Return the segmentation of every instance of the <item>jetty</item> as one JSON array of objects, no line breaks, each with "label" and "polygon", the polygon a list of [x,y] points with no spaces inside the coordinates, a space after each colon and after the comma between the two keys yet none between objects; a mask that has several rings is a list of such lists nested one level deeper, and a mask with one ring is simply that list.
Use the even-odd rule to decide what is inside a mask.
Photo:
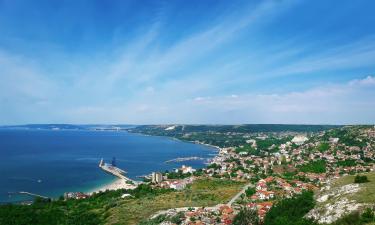
[{"label": "jetty", "polygon": [[8,194],[22,194],[31,196],[36,197],[38,197],[46,199],[50,199],[49,197],[33,193],[24,191],[21,191],[17,192],[8,192]]},{"label": "jetty", "polygon": [[99,164],[99,168],[100,168],[106,172],[117,177],[126,181],[135,182],[129,178],[125,176],[126,173],[127,172],[115,166],[115,158],[112,162],[112,164],[106,164],[102,158]]},{"label": "jetty", "polygon": [[188,161],[199,160],[204,160],[204,158],[200,157],[192,156],[194,157],[182,157],[178,158],[165,161],[165,163],[180,162]]}]

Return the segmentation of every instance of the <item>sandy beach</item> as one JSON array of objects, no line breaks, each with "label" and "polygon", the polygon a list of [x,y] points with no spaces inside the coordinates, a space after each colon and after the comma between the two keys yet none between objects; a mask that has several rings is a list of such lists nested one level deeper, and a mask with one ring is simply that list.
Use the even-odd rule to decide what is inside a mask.
[{"label": "sandy beach", "polygon": [[94,193],[94,192],[98,192],[103,191],[103,192],[107,190],[111,190],[126,189],[133,189],[137,186],[132,184],[127,184],[125,180],[123,179],[117,179],[111,183],[107,184],[104,185],[94,189],[94,190],[88,192],[90,195]]}]

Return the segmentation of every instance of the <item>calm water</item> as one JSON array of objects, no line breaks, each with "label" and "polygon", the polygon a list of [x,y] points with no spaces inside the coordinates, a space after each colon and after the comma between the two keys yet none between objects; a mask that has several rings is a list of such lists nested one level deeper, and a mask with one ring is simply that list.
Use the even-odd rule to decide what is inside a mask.
[{"label": "calm water", "polygon": [[26,191],[56,198],[66,191],[87,191],[115,179],[111,176],[99,169],[98,164],[101,158],[108,162],[115,156],[119,167],[127,171],[129,177],[134,179],[138,176],[148,174],[154,171],[162,171],[179,167],[183,164],[190,165],[196,168],[204,167],[204,161],[192,161],[168,164],[164,161],[180,157],[197,156],[205,158],[211,157],[215,150],[208,147],[174,140],[167,138],[146,136],[124,132],[98,131],[61,131],[33,130],[0,130],[0,151],[1,155],[0,166],[0,202],[17,201],[31,199],[27,196],[13,195],[9,196],[8,192]]}]

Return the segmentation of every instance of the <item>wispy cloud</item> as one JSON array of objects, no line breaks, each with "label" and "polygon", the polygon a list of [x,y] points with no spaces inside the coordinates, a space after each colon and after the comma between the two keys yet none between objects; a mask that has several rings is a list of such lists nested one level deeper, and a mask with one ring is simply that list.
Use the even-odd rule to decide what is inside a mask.
[{"label": "wispy cloud", "polygon": [[[328,85],[321,87],[317,87],[301,92],[292,92],[280,94],[246,94],[238,96],[235,98],[228,98],[228,96],[220,96],[215,98],[209,97],[200,97],[191,102],[192,104],[191,108],[204,108],[208,111],[213,111],[212,118],[219,117],[229,112],[235,113],[235,117],[226,118],[226,123],[255,123],[259,122],[266,123],[340,123],[365,123],[372,120],[375,107],[375,76],[367,76],[366,78],[353,80],[344,84]],[[361,115],[354,118],[353,115]]]},{"label": "wispy cloud", "polygon": [[[43,54],[37,54],[25,48],[7,48],[6,39],[0,39],[0,98],[1,106],[0,123],[51,122],[92,123],[98,122],[119,123],[222,123],[239,123],[252,122],[256,123],[287,122],[336,123],[374,121],[373,104],[369,97],[375,97],[372,89],[374,81],[373,75],[363,79],[362,74],[373,74],[375,53],[375,38],[370,31],[351,39],[341,38],[342,33],[313,39],[307,37],[315,31],[310,29],[308,35],[297,30],[288,34],[289,26],[278,29],[286,21],[297,21],[300,16],[299,10],[306,10],[301,1],[265,1],[240,3],[229,10],[220,9],[205,20],[189,18],[182,21],[172,16],[170,2],[161,2],[152,3],[152,9],[145,9],[144,13],[150,16],[135,27],[124,27],[119,23],[107,40],[100,40],[88,50],[79,50],[79,43],[75,43],[76,48],[66,48],[52,41],[43,45],[43,41],[22,40],[30,46],[34,44],[42,49]],[[118,18],[134,21],[120,14]],[[273,87],[268,84],[283,87],[282,91]],[[348,83],[333,85],[337,80]],[[92,34],[83,27],[82,33]],[[211,5],[203,16],[210,13]],[[321,87],[316,85],[330,83]],[[322,23],[318,17],[316,23]]]}]

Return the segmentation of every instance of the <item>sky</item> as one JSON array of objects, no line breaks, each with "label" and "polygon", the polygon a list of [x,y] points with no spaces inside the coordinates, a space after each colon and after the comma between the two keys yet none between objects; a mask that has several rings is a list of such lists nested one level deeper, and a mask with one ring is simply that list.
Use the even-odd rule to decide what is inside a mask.
[{"label": "sky", "polygon": [[0,0],[0,125],[40,123],[109,124],[235,124],[256,123],[331,124],[375,124],[375,0],[358,0],[271,1],[183,0],[164,1],[152,0],[115,0],[111,1],[79,0]]}]

